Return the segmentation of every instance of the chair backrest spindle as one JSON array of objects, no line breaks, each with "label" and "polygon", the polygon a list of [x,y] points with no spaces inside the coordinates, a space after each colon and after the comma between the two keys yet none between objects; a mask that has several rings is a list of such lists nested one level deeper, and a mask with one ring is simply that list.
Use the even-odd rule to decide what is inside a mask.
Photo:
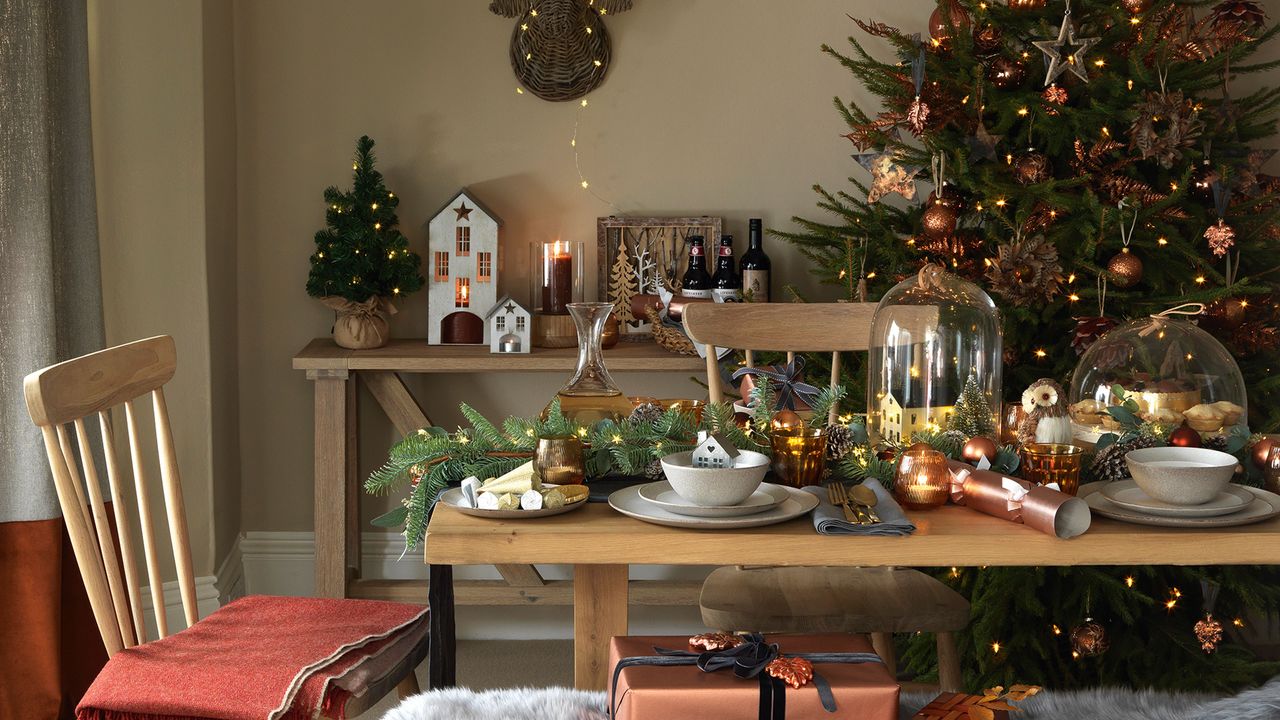
[{"label": "chair backrest spindle", "polygon": [[[168,636],[163,583],[153,520],[137,399],[151,395],[166,516],[186,625],[194,624],[199,617],[181,481],[163,387],[173,376],[177,365],[173,338],[159,336],[85,355],[28,375],[23,386],[32,420],[40,427],[63,516],[98,626],[109,654],[146,641],[138,554],[131,531],[127,494],[129,486],[117,452],[110,413],[118,405],[124,405],[134,490],[141,533],[144,564],[159,637]],[[109,493],[105,497],[84,418],[97,414]],[[74,449],[66,425],[73,425],[77,445]],[[109,497],[112,513],[105,507]]]}]

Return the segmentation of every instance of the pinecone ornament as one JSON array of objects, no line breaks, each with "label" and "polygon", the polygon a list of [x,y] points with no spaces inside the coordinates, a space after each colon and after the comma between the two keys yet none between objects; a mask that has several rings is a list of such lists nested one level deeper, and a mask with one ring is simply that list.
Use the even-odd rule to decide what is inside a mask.
[{"label": "pinecone ornament", "polygon": [[1133,439],[1123,442],[1118,442],[1108,446],[1096,454],[1090,468],[1091,473],[1095,480],[1114,481],[1132,479],[1124,456],[1130,451],[1158,446],[1160,442],[1152,437],[1141,435]]},{"label": "pinecone ornament", "polygon": [[646,402],[638,405],[634,408],[628,418],[629,420],[642,423],[652,423],[661,419],[665,414],[665,409],[659,404],[652,402]]},{"label": "pinecone ornament", "polygon": [[827,456],[828,460],[835,462],[843,459],[857,444],[852,431],[845,425],[836,424],[827,427]]},{"label": "pinecone ornament", "polygon": [[644,474],[646,478],[652,481],[662,480],[665,476],[660,460],[653,460],[645,467]]},{"label": "pinecone ornament", "polygon": [[1044,237],[1038,235],[1031,238],[1000,245],[997,251],[997,257],[992,259],[986,275],[992,289],[1014,305],[1031,306],[1051,299],[1058,294],[1064,278],[1056,246]]},{"label": "pinecone ornament", "polygon": [[1202,448],[1214,450],[1221,452],[1227,452],[1228,443],[1228,439],[1226,435],[1216,435],[1203,440]]}]

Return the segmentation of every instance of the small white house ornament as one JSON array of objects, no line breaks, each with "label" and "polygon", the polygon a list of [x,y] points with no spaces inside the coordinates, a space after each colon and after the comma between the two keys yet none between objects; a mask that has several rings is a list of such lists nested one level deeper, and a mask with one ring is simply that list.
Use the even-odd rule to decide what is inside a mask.
[{"label": "small white house ornament", "polygon": [[719,433],[709,433],[705,431],[699,431],[698,444],[692,452],[691,460],[693,467],[702,468],[727,468],[734,467],[740,452]]},{"label": "small white house ornament", "polygon": [[485,323],[480,314],[493,306],[497,300],[499,236],[502,220],[467,190],[463,189],[454,195],[430,220],[427,262],[428,312],[428,344],[482,344],[486,342]]},{"label": "small white house ornament", "polygon": [[489,339],[490,352],[499,354],[510,353],[530,353],[530,337],[531,315],[524,307],[504,295],[489,311],[486,316],[486,329]]}]

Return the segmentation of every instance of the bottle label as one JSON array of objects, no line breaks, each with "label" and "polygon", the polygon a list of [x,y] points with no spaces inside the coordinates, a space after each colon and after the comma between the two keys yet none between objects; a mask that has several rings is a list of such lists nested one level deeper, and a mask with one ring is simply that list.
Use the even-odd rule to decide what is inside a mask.
[{"label": "bottle label", "polygon": [[712,290],[712,297],[717,302],[742,302],[743,298],[742,290],[738,288],[717,288]]},{"label": "bottle label", "polygon": [[681,296],[688,298],[712,298],[712,289],[699,289],[683,288],[681,292]]},{"label": "bottle label", "polygon": [[704,256],[704,251],[703,247],[694,245],[690,249],[690,257]]},{"label": "bottle label", "polygon": [[747,269],[742,271],[743,287],[743,293],[749,297],[751,302],[770,302],[769,287],[769,271]]},{"label": "bottle label", "polygon": [[719,257],[733,257],[733,250],[732,246],[726,245],[722,245],[719,249]]}]

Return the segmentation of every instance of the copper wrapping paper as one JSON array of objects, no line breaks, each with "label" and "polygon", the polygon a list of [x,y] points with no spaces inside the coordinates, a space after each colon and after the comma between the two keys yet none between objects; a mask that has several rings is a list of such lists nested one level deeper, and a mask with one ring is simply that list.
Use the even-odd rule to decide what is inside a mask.
[{"label": "copper wrapping paper", "polygon": [[953,459],[949,464],[952,480],[951,498],[953,502],[992,516],[1024,524],[1033,529],[1064,539],[1072,538],[1087,531],[1091,523],[1091,512],[1083,499],[1071,496],[1049,487],[1032,485],[1025,481],[988,470],[980,470]]},{"label": "copper wrapping paper", "polygon": [[[694,666],[659,667],[638,666],[625,668],[621,673],[613,701],[617,709],[616,720],[665,720],[700,717],[721,720],[758,720],[760,687],[757,681],[737,678],[729,670],[707,673]],[[819,663],[813,668],[830,682],[839,709],[833,714],[824,711],[813,684],[797,689],[786,689],[787,720],[831,720],[835,718],[856,718],[860,720],[897,720],[899,685],[882,663],[840,664]],[[865,636],[848,634],[786,635],[766,634],[766,641],[778,643],[783,655],[805,652],[874,652]],[[622,657],[655,655],[653,647],[688,649],[688,635],[676,636],[637,636],[613,637],[610,646],[609,673]]]}]

